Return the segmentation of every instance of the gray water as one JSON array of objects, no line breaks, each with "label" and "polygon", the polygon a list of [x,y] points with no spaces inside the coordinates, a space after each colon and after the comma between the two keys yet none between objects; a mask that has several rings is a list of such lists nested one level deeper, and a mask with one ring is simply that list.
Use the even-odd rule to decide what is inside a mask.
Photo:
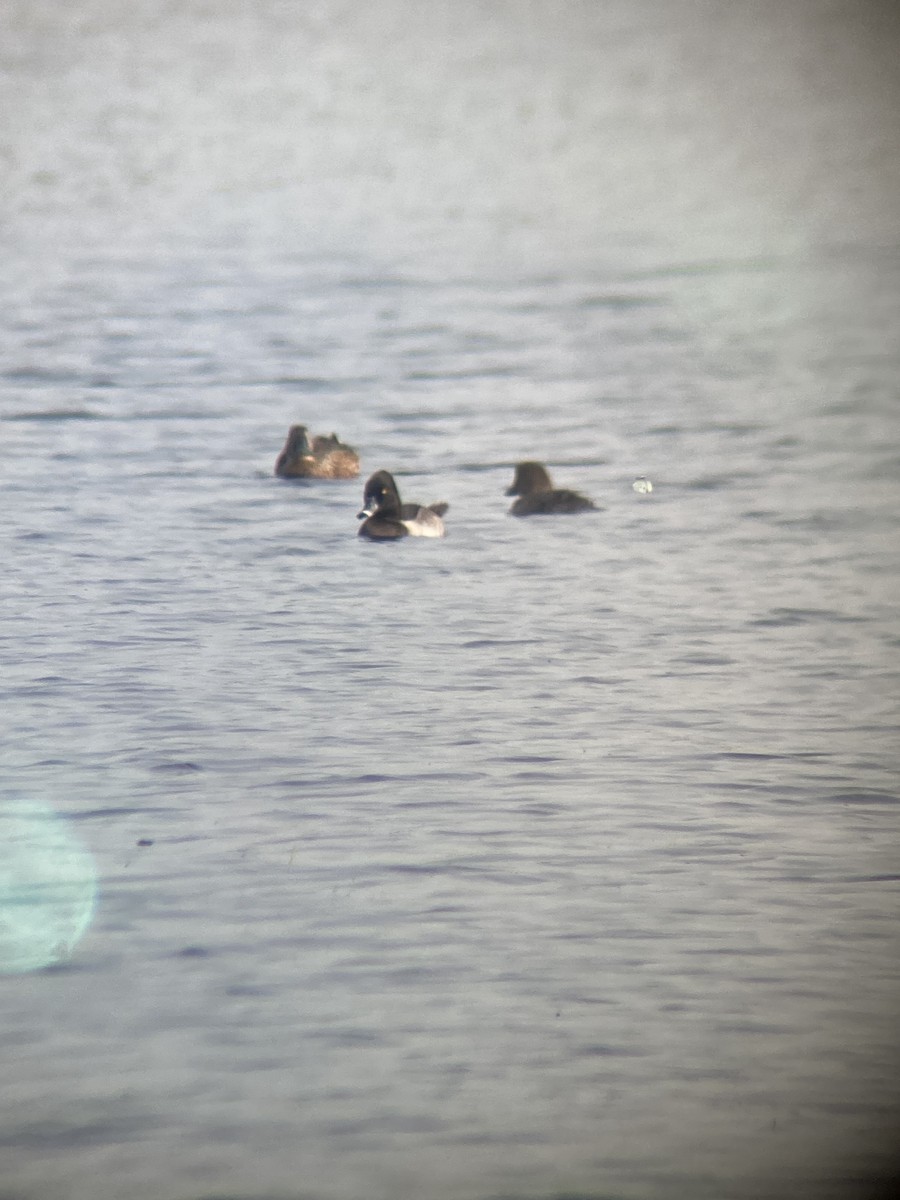
[{"label": "gray water", "polygon": [[[1,977],[0,1195],[6,1200],[601,1200],[865,1198],[893,1168],[898,1106],[898,501],[900,497],[900,175],[896,19],[877,4],[446,4],[133,3],[5,4],[0,385],[2,799],[46,805],[94,862],[100,886],[91,927],[54,965]],[[449,500],[447,539],[372,546],[355,538],[363,483],[285,483],[271,473],[289,424],[299,420],[360,447],[363,473],[390,468],[408,500]],[[521,458],[538,458],[603,509],[567,519],[512,520],[504,493]]]}]

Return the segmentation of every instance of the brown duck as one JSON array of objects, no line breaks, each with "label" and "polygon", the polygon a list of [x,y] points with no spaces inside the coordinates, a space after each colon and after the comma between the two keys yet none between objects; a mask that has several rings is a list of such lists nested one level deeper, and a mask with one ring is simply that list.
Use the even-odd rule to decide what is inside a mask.
[{"label": "brown duck", "polygon": [[586,496],[572,490],[554,488],[550,475],[540,462],[526,461],[516,464],[514,481],[504,494],[518,497],[509,510],[511,515],[523,517],[533,515],[567,514],[596,509],[594,502]]},{"label": "brown duck", "polygon": [[290,428],[286,443],[275,464],[275,475],[287,478],[349,479],[359,476],[359,456],[356,450],[340,441],[336,434],[316,436],[310,440],[306,425],[295,425]]}]

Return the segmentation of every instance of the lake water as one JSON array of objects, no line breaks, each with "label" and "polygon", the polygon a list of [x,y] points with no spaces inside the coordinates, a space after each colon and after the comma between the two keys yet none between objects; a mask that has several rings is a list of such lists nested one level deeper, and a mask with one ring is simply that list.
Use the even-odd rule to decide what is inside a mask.
[{"label": "lake water", "polygon": [[[900,987],[898,507],[900,500],[900,141],[896,17],[879,4],[511,3],[180,3],[9,3],[3,49],[0,473],[3,554],[1,951],[20,937],[1,980],[0,1198],[16,1200],[855,1200],[895,1195]],[[449,500],[447,539],[374,546],[355,537],[365,475],[392,469],[407,500]],[[271,471],[292,422],[358,445],[364,477],[354,482],[287,483]],[[602,512],[523,521],[507,517],[513,463],[528,457],[597,500]],[[71,888],[19,935],[23,885]],[[22,821],[47,837],[23,850]]]}]

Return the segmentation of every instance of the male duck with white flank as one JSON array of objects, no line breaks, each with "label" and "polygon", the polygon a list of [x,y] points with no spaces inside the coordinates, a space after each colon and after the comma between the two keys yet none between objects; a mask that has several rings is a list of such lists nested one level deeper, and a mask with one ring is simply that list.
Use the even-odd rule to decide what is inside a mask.
[{"label": "male duck with white flank", "polygon": [[567,489],[554,488],[550,475],[541,463],[534,461],[527,461],[516,464],[513,484],[506,490],[506,495],[518,497],[509,510],[510,515],[522,517],[535,515],[568,514],[597,509],[593,501],[580,493]]},{"label": "male duck with white flank", "polygon": [[377,541],[389,541],[408,536],[429,537],[442,537],[446,533],[442,517],[450,507],[445,501],[425,506],[401,502],[397,486],[393,477],[388,471],[380,470],[371,476],[365,485],[363,507],[358,516],[363,522],[358,531],[358,536]]},{"label": "male duck with white flank", "polygon": [[295,425],[290,428],[286,443],[276,462],[274,474],[286,478],[348,479],[359,476],[359,456],[356,450],[340,441],[336,434],[316,436],[311,440],[305,425]]}]

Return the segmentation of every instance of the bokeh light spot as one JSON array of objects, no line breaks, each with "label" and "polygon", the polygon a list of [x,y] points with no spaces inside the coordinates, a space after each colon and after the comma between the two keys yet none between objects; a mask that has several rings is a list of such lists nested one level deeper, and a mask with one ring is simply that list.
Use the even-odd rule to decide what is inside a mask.
[{"label": "bokeh light spot", "polygon": [[70,829],[67,821],[46,805],[20,800],[4,800],[0,802],[0,973],[12,974],[33,971],[68,959],[92,921],[96,901],[97,881],[93,858]]}]

